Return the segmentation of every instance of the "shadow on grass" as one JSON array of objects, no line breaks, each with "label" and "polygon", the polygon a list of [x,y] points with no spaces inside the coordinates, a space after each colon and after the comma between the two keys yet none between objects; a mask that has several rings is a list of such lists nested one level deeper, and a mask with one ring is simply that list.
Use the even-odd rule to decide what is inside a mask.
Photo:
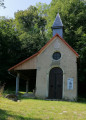
[{"label": "shadow on grass", "polygon": [[9,112],[9,111],[4,110],[0,109],[0,120],[12,120],[10,119],[15,120],[42,120],[39,118],[28,118],[30,117],[26,118],[28,117],[24,117],[17,115],[11,115]]},{"label": "shadow on grass", "polygon": [[86,104],[86,98],[78,98],[77,102],[79,103]]},{"label": "shadow on grass", "polygon": [[46,99],[37,98],[35,97],[36,98],[24,97],[19,97],[20,100],[42,100],[46,101]]},{"label": "shadow on grass", "polygon": [[[19,91],[18,99],[21,100],[34,100],[41,101],[39,100],[44,101],[53,101],[51,102],[55,101],[59,101],[68,102],[79,103],[86,104],[86,95],[85,98],[81,97],[80,98],[79,96],[77,101],[73,101],[61,100],[51,100],[38,98],[34,97],[36,98],[24,97],[21,96],[25,94],[25,92]],[[7,95],[8,94],[15,94],[15,91],[6,90],[6,92],[5,90],[3,96]],[[31,91],[30,93],[32,93]]]},{"label": "shadow on grass", "polygon": [[62,102],[68,102],[75,103],[86,104],[86,98],[78,98],[78,100],[77,101],[73,101],[63,100],[58,100],[50,99],[52,100],[46,99],[35,98],[23,97],[18,98],[21,100],[33,100],[37,101],[35,100],[39,101],[43,101],[50,102],[48,101],[55,102],[55,101]]}]

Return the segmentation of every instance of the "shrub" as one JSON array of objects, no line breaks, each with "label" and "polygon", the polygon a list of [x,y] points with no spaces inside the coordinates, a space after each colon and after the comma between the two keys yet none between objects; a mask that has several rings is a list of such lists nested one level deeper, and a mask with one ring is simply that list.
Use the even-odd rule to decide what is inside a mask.
[{"label": "shrub", "polygon": [[0,85],[0,98],[2,96],[4,89],[4,85]]}]

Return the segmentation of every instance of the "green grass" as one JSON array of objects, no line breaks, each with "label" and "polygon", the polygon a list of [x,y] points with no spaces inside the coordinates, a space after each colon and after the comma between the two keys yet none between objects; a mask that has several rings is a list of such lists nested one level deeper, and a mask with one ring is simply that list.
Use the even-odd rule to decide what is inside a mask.
[{"label": "green grass", "polygon": [[86,120],[86,106],[85,102],[83,103],[72,102],[60,101],[50,101],[34,99],[26,99],[22,98],[19,102],[15,102],[2,97],[0,99],[0,120]]}]

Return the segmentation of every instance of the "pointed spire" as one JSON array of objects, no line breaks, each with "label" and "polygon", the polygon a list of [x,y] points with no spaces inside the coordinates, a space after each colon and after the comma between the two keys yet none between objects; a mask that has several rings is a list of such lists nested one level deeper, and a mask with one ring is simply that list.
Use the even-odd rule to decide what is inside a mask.
[{"label": "pointed spire", "polygon": [[59,34],[62,38],[63,36],[63,24],[59,14],[59,12],[56,17],[52,27],[53,31],[53,37],[56,33]]},{"label": "pointed spire", "polygon": [[56,17],[52,27],[58,27],[61,26],[59,27],[63,26],[62,21],[60,17],[59,12]]}]

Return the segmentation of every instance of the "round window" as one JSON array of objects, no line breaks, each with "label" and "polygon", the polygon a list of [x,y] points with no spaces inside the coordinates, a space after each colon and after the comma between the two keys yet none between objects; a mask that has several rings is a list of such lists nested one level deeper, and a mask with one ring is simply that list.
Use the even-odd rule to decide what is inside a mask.
[{"label": "round window", "polygon": [[61,53],[60,52],[57,52],[53,53],[53,59],[56,60],[60,59],[61,57]]}]

